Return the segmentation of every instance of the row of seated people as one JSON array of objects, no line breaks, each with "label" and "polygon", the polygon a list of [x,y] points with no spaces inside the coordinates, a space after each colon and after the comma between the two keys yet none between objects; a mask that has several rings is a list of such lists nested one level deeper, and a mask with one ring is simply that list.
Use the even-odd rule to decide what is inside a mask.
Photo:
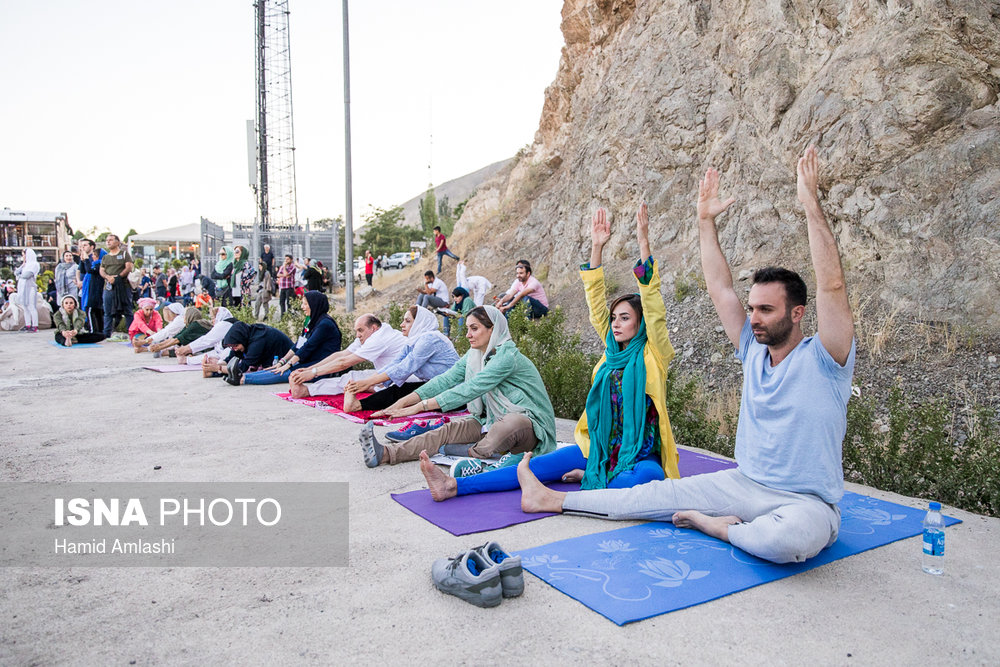
[{"label": "row of seated people", "polygon": [[[417,460],[436,501],[464,494],[521,487],[524,511],[568,511],[596,517],[670,520],[728,541],[750,553],[775,562],[804,561],[836,540],[840,522],[836,504],[844,490],[839,460],[854,360],[853,328],[836,246],[818,203],[816,152],[810,147],[798,164],[798,195],[808,215],[810,246],[822,300],[817,302],[819,335],[806,338],[800,331],[806,296],[805,284],[795,272],[773,267],[757,271],[746,311],[732,285],[732,275],[718,242],[714,219],[734,202],[718,200],[718,172],[707,171],[699,192],[698,215],[703,264],[714,305],[745,369],[735,469],[679,480],[678,457],[666,405],[667,368],[674,355],[668,332],[658,269],[649,247],[647,210],[644,204],[635,219],[640,258],[633,269],[639,293],[621,295],[608,304],[602,261],[602,250],[612,236],[606,212],[599,209],[591,223],[592,257],[580,270],[592,324],[605,346],[571,445],[556,448],[554,410],[538,370],[512,341],[503,312],[492,306],[477,306],[465,312],[469,351],[459,359],[449,339],[438,332],[436,317],[420,305],[409,308],[400,333],[368,313],[356,319],[354,344],[323,357],[303,356],[313,318],[327,309],[307,293],[309,320],[297,344],[265,326],[232,323],[223,338],[219,361],[202,361],[220,373],[224,353],[236,356],[225,365],[231,383],[248,382],[250,368],[261,365],[274,381],[287,380],[294,397],[344,393],[344,408],[377,410],[374,416],[405,417],[428,411],[468,409],[470,416],[441,423],[440,427],[393,444],[379,442],[370,421],[360,430],[359,441],[367,467]],[[428,458],[438,453],[478,460],[447,478]],[[581,481],[582,491],[563,495],[540,484],[555,479]],[[351,370],[362,361],[372,362],[374,370]],[[357,395],[382,388],[359,400]]]}]

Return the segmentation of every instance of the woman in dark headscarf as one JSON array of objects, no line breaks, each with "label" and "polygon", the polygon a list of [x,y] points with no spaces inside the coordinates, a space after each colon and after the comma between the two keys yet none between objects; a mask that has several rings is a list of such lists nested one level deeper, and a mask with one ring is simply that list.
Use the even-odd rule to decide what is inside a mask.
[{"label": "woman in dark headscarf", "polygon": [[245,374],[242,381],[246,384],[275,384],[287,382],[292,370],[311,366],[341,350],[342,335],[337,324],[329,314],[329,301],[324,293],[317,291],[308,291],[304,293],[302,306],[306,316],[303,329],[294,347],[286,352],[275,365],[260,371]]},{"label": "woman in dark headscarf", "polygon": [[230,349],[233,356],[228,365],[227,382],[234,385],[242,384],[244,374],[255,368],[262,368],[272,365],[275,358],[282,358],[293,346],[292,341],[282,332],[274,328],[261,324],[248,325],[243,322],[235,322],[223,340],[223,346]]}]

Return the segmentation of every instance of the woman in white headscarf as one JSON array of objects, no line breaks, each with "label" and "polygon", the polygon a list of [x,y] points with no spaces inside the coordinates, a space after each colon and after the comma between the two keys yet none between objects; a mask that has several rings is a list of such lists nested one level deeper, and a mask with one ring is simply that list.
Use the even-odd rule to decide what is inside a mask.
[{"label": "woman in white headscarf", "polygon": [[180,331],[185,327],[184,317],[185,313],[185,307],[180,303],[168,303],[163,309],[162,314],[162,318],[165,324],[163,328],[153,334],[146,339],[145,345],[150,346],[153,352],[158,352],[156,345],[171,338],[175,338]]},{"label": "woman in white headscarf", "polygon": [[228,351],[223,347],[222,342],[234,323],[238,321],[226,307],[220,307],[216,309],[212,327],[209,332],[188,344],[177,348],[176,353],[179,363],[185,363],[189,365],[201,365],[207,376],[209,371],[217,373],[216,366],[228,356]]},{"label": "woman in white headscarf", "polygon": [[19,303],[23,305],[22,309],[25,321],[23,331],[38,332],[38,314],[36,305],[37,288],[36,279],[40,272],[40,266],[34,251],[30,248],[22,251],[24,262],[15,271],[18,281],[18,287]]},{"label": "woman in white headscarf", "polygon": [[[400,328],[407,340],[406,346],[387,368],[371,376],[349,382],[344,389],[344,411],[351,412],[362,410],[382,410],[415,391],[429,380],[446,372],[460,360],[451,340],[439,331],[437,317],[424,307],[414,305],[409,308],[404,315]],[[356,399],[356,394],[370,391],[388,382],[382,389],[363,399]]]},{"label": "woman in white headscarf", "polygon": [[[435,378],[380,413],[394,417],[411,415],[428,410],[450,411],[466,405],[472,416],[451,421],[436,429],[397,444],[383,446],[374,438],[371,421],[364,426],[359,437],[367,466],[374,467],[383,463],[393,464],[417,459],[423,450],[430,456],[441,450],[450,455],[490,458],[507,453],[518,454],[531,451],[535,454],[544,454],[555,449],[555,420],[553,408],[542,380],[534,364],[518,350],[510,335],[505,317],[493,306],[483,306],[471,310],[467,317],[467,337],[471,348],[449,371]],[[514,463],[520,458],[515,455],[509,463]]]}]

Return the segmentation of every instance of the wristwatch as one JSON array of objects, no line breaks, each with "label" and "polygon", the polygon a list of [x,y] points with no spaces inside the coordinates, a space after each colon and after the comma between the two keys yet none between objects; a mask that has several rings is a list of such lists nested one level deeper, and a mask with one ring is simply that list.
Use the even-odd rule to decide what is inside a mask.
[{"label": "wristwatch", "polygon": [[421,402],[421,406],[424,411],[428,411],[427,400],[422,398]]}]

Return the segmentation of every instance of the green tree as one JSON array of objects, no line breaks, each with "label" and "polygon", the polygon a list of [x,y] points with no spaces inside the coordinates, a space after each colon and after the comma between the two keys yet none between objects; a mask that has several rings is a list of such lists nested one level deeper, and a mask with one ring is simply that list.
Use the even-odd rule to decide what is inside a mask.
[{"label": "green tree", "polygon": [[364,217],[365,222],[362,235],[364,247],[357,249],[356,256],[363,257],[365,249],[371,249],[374,255],[390,254],[407,250],[411,241],[423,239],[423,231],[404,226],[402,222],[404,214],[401,206],[395,206],[388,209],[376,208]]},{"label": "green tree", "polygon": [[123,243],[127,243],[129,238],[132,236],[137,234],[137,232],[134,228],[130,228],[127,234],[121,239]]},{"label": "green tree", "polygon": [[455,218],[447,195],[444,195],[438,203],[438,223],[445,235],[450,236],[454,228]]},{"label": "green tree", "polygon": [[439,224],[437,202],[433,187],[430,183],[425,197],[420,199],[420,213],[421,225],[423,232],[423,238],[430,240],[433,236],[433,228]]}]

